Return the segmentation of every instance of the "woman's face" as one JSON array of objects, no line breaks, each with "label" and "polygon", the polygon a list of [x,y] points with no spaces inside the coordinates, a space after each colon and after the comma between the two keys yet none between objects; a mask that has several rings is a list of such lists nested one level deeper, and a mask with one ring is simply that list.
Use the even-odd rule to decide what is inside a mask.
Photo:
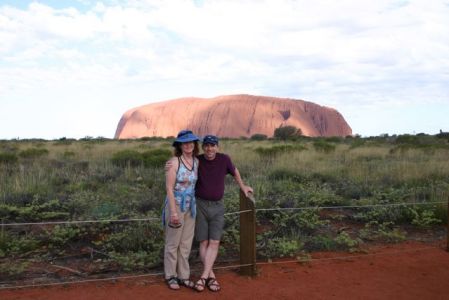
[{"label": "woman's face", "polygon": [[194,142],[186,142],[181,144],[181,148],[182,152],[188,154],[193,153],[194,147]]}]

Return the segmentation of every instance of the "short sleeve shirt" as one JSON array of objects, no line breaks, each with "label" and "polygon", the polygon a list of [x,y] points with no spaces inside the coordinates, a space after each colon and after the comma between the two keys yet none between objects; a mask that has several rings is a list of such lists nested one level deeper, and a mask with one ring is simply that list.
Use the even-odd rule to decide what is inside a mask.
[{"label": "short sleeve shirt", "polygon": [[199,158],[198,180],[195,189],[196,197],[211,201],[218,201],[223,198],[225,185],[225,176],[228,174],[235,175],[235,168],[229,156],[218,152],[213,160],[207,160],[203,154],[197,157]]}]

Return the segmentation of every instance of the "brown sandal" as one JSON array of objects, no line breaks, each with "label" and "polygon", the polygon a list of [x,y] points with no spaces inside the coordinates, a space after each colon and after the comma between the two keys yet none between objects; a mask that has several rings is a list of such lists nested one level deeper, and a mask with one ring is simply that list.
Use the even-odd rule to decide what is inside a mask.
[{"label": "brown sandal", "polygon": [[195,290],[198,292],[203,292],[205,290],[205,286],[207,282],[207,279],[205,278],[200,278],[195,284],[193,288]]},{"label": "brown sandal", "polygon": [[179,279],[173,276],[174,277],[171,277],[167,279],[166,278],[166,282],[168,286],[171,290],[179,290],[180,288],[179,283]]},{"label": "brown sandal", "polygon": [[190,288],[194,289],[195,285],[195,284],[192,280],[188,279],[179,279],[179,284],[188,288]]},{"label": "brown sandal", "polygon": [[221,289],[221,287],[219,283],[218,282],[215,277],[211,277],[207,279],[206,284],[209,290],[213,292],[219,292]]}]

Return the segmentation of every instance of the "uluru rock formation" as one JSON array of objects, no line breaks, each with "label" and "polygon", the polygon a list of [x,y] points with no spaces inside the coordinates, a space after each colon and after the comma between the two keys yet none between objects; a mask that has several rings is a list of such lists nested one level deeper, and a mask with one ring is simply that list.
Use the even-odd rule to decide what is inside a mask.
[{"label": "uluru rock formation", "polygon": [[255,134],[263,134],[272,137],[275,129],[281,126],[294,126],[301,129],[304,136],[346,136],[352,134],[352,130],[343,117],[337,110],[302,100],[261,96],[243,95],[228,95],[208,99],[200,98],[183,98],[150,104],[131,109],[124,114],[119,122],[114,138],[122,139],[159,136],[158,137],[176,136],[181,129],[189,129],[199,136],[203,136],[207,134],[213,134],[223,137],[249,137]]}]

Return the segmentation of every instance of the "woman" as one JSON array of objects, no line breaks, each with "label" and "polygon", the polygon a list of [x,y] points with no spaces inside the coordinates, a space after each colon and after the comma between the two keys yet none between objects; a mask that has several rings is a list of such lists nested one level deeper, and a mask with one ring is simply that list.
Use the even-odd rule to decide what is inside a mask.
[{"label": "woman", "polygon": [[174,156],[169,160],[170,166],[166,171],[166,189],[167,193],[164,210],[163,217],[165,232],[164,267],[165,277],[167,284],[170,289],[178,290],[181,284],[190,288],[194,288],[194,282],[190,280],[190,271],[188,259],[190,254],[194,233],[196,209],[195,192],[195,185],[198,175],[198,160],[196,157],[199,152],[198,142],[199,138],[193,134],[191,130],[183,130],[178,133],[176,140],[173,142],[174,152]]}]

